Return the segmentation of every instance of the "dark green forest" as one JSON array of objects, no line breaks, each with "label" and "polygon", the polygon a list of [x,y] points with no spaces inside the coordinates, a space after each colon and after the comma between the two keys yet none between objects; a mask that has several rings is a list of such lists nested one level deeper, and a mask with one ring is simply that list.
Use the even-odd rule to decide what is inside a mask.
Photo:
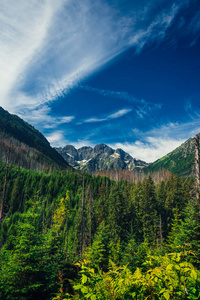
[{"label": "dark green forest", "polygon": [[194,179],[181,177],[171,174],[170,178],[155,184],[152,178],[148,176],[142,181],[135,183],[124,181],[113,181],[107,177],[63,171],[55,171],[50,174],[40,173],[1,163],[0,168],[1,215],[0,240],[0,300],[29,299],[57,300],[66,299],[142,299],[200,299],[200,223],[199,200],[196,194]]}]

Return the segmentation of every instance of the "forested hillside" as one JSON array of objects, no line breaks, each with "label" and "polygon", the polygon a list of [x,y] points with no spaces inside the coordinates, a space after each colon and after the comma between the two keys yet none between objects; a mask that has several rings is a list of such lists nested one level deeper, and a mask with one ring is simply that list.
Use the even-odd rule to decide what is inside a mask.
[{"label": "forested hillside", "polygon": [[199,271],[200,263],[199,240],[200,236],[199,219],[199,205],[196,200],[193,179],[180,178],[172,174],[170,178],[155,184],[150,176],[137,183],[122,181],[113,181],[106,177],[56,171],[51,174],[37,173],[17,167],[5,165],[0,163],[0,172],[1,202],[0,255],[0,299],[130,299],[199,299],[200,291]]},{"label": "forested hillside", "polygon": [[27,169],[32,169],[38,171],[50,171],[54,169],[65,169],[70,168],[68,164],[56,150],[52,148],[46,138],[37,130],[32,126],[17,116],[11,114],[0,107],[0,160],[6,162],[21,166]]},{"label": "forested hillside", "polygon": [[[149,173],[150,172],[152,173],[157,172],[162,169],[168,170],[180,176],[194,176],[195,170],[194,161],[194,157],[195,147],[194,138],[189,138],[189,139],[185,141],[182,145],[177,148],[160,159],[157,160],[148,166],[144,169],[145,173]],[[200,133],[196,136],[200,137]]]},{"label": "forested hillside", "polygon": [[200,300],[200,0],[15,0],[0,0],[0,300]]}]

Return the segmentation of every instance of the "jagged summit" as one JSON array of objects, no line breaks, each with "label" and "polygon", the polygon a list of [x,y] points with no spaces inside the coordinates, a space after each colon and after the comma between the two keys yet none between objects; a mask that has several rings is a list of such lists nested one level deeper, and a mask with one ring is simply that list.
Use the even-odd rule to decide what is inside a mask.
[{"label": "jagged summit", "polygon": [[126,170],[124,169],[136,170],[140,170],[148,165],[148,164],[140,160],[136,160],[130,155],[121,149],[117,149],[115,150],[105,144],[97,144],[94,148],[85,146],[78,149],[71,145],[67,145],[63,148],[56,148],[56,149],[70,165],[76,168],[76,169],[85,170],[92,172],[99,170],[106,170],[113,171],[121,169]]}]

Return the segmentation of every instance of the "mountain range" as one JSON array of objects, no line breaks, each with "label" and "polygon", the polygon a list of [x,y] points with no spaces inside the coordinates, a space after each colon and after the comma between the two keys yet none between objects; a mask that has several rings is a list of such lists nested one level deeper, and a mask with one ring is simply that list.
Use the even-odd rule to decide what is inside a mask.
[{"label": "mountain range", "polygon": [[84,147],[77,149],[71,145],[67,145],[63,148],[55,148],[63,157],[70,165],[77,169],[82,170],[88,171],[92,173],[98,170],[106,170],[110,171],[121,170],[126,170],[126,169],[139,171],[148,166],[146,162],[139,160],[137,160],[127,153],[120,149],[115,150],[105,144],[98,144],[94,148],[90,147]]},{"label": "mountain range", "polygon": [[[26,169],[32,169],[40,172],[44,171],[76,169],[93,173],[100,170],[112,171],[121,170],[133,170],[138,172],[151,173],[157,172],[164,169],[185,177],[194,175],[194,138],[190,138],[180,146],[170,153],[150,164],[136,159],[121,149],[114,149],[104,144],[97,145],[93,148],[87,146],[77,149],[72,145],[68,145],[62,148],[52,148],[46,138],[37,130],[32,126],[17,116],[11,114],[0,107],[0,160],[6,162],[20,166]],[[198,135],[200,139],[200,134]]]},{"label": "mountain range", "polygon": [[[194,138],[190,138],[180,146],[168,154],[161,158],[150,164],[140,160],[135,159],[130,155],[121,149],[117,149],[115,150],[104,144],[100,144],[94,147],[83,147],[77,150],[73,145],[68,145],[62,148],[56,148],[56,149],[70,165],[77,169],[82,170],[88,171],[92,173],[99,170],[115,171],[118,170],[132,170],[140,172],[141,171],[147,174],[157,172],[161,170],[167,170],[180,176],[184,176],[185,177],[189,176],[194,175],[194,150],[195,152]],[[200,134],[198,134],[198,135],[200,139]]]}]

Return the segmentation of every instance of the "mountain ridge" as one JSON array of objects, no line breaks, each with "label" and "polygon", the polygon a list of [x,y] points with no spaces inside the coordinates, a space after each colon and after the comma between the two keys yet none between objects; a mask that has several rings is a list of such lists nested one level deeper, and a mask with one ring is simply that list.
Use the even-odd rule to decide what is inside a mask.
[{"label": "mountain ridge", "polygon": [[82,170],[88,171],[92,173],[98,170],[105,170],[114,171],[120,169],[124,169],[135,170],[139,171],[148,165],[147,163],[142,161],[143,160],[138,160],[132,157],[132,156],[121,149],[117,149],[115,150],[105,144],[97,144],[94,148],[87,146],[82,147],[77,149],[72,145],[67,145],[64,147],[55,148],[63,157],[70,165],[77,169]]},{"label": "mountain ridge", "polygon": [[[189,176],[194,176],[195,168],[195,163],[194,156],[195,148],[194,137],[191,137],[188,139],[178,147],[166,155],[152,163],[143,170],[147,173],[150,172],[156,172],[161,169],[165,169],[170,171],[178,175],[186,177]],[[200,133],[196,135],[200,138]]]},{"label": "mountain ridge", "polygon": [[[105,144],[100,144],[95,146],[94,148],[85,146],[77,149],[72,145],[66,145],[65,147],[55,148],[63,157],[69,164],[76,168],[81,170],[85,170],[91,172],[102,170],[109,171],[124,170],[128,169],[129,170],[141,171],[147,174],[155,173],[163,170],[167,170],[177,175],[186,177],[195,175],[194,154],[195,148],[194,141],[194,137],[190,137],[186,141],[169,153],[152,163],[147,163],[136,159],[121,149],[117,149],[115,150]],[[196,135],[200,138],[200,133]],[[103,155],[106,151],[107,155]]]},{"label": "mountain ridge", "polygon": [[[99,144],[94,147],[85,146],[77,149],[72,145],[67,145],[63,147],[52,148],[46,138],[39,131],[16,115],[12,115],[0,106],[0,160],[12,164],[18,165],[26,169],[32,169],[38,171],[61,169],[67,169],[71,166],[78,170],[87,171],[94,174],[96,171],[103,170],[107,171],[126,170],[133,170],[139,172],[141,171],[147,174],[157,172],[163,169],[167,170],[181,176],[194,176],[194,138],[190,138],[171,152],[161,158],[150,164],[141,160],[137,160],[120,148],[115,150],[105,144]],[[198,136],[200,139],[200,132]]]},{"label": "mountain ridge", "polygon": [[0,109],[0,158],[3,162],[7,161],[11,164],[15,164],[27,169],[32,169],[40,171],[47,169],[65,169],[70,168],[68,164],[50,144],[44,136],[36,129],[31,125],[16,115],[11,114],[5,110],[1,106]]}]

